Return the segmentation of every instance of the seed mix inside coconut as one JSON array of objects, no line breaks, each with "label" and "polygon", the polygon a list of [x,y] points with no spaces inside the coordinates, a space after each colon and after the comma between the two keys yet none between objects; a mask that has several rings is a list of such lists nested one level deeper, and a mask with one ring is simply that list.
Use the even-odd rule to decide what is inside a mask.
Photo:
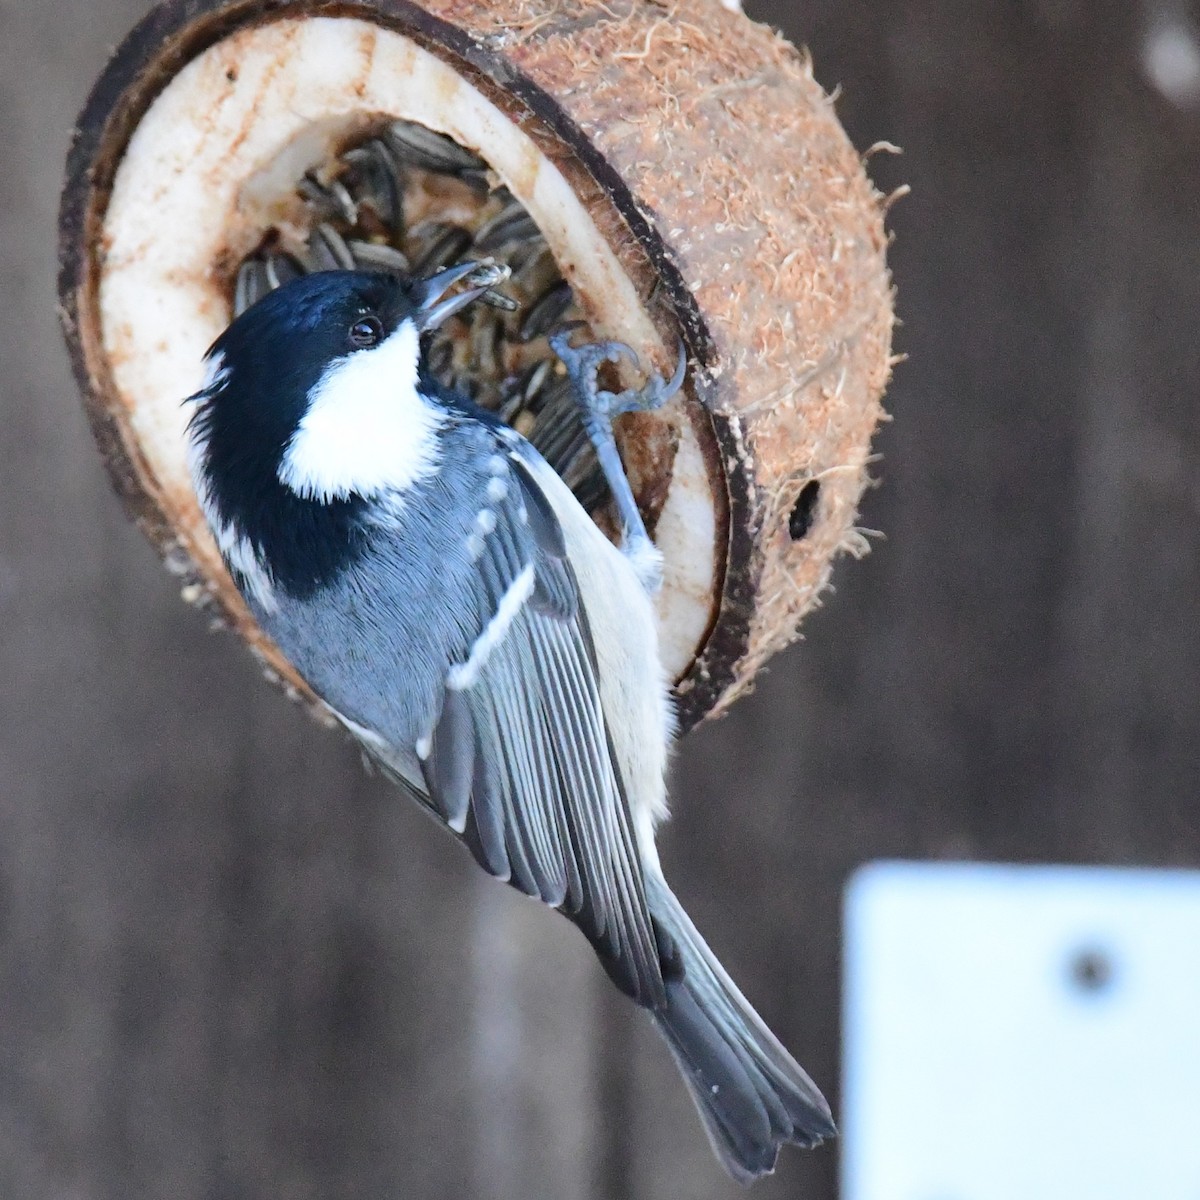
[{"label": "seed mix inside coconut", "polygon": [[304,236],[290,223],[271,228],[237,270],[232,305],[235,316],[274,288],[300,275],[321,270],[387,271],[419,279],[466,261],[480,261],[480,271],[464,280],[464,285],[494,284],[480,301],[449,320],[433,334],[427,349],[430,370],[441,382],[465,394],[528,437],[590,511],[601,505],[609,493],[581,422],[569,379],[548,343],[548,335],[566,324],[585,325],[571,289],[535,220],[480,157],[448,137],[409,120],[381,122],[322,167],[308,170],[295,184],[312,224]]}]

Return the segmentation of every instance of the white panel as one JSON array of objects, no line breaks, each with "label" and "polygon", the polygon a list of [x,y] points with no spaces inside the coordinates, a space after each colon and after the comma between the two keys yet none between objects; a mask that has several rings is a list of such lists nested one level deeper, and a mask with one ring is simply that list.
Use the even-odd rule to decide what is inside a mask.
[{"label": "white panel", "polygon": [[845,1037],[842,1139],[844,1200],[1200,1200],[1200,872],[895,863],[870,865],[856,875],[847,891]]}]

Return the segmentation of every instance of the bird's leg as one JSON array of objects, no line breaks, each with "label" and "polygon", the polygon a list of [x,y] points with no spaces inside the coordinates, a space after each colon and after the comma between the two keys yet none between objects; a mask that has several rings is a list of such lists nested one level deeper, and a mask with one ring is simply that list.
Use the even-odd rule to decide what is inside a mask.
[{"label": "bird's leg", "polygon": [[686,371],[686,355],[681,344],[678,365],[670,381],[651,373],[642,387],[615,393],[601,389],[596,375],[604,363],[616,363],[623,355],[637,367],[639,359],[633,349],[623,343],[611,341],[588,343],[576,348],[569,345],[569,330],[552,335],[548,343],[564,364],[573,386],[584,429],[595,450],[598,462],[612,494],[622,528],[622,548],[649,594],[656,594],[661,586],[661,556],[647,533],[618,453],[612,427],[613,418],[623,413],[652,411],[659,408],[678,392]]}]

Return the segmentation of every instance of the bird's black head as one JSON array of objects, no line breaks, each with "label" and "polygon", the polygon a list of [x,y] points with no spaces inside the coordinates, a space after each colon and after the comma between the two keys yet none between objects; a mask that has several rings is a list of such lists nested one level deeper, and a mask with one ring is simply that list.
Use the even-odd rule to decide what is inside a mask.
[{"label": "bird's black head", "polygon": [[254,492],[267,479],[275,480],[284,451],[309,408],[312,393],[331,366],[379,345],[405,320],[411,320],[418,307],[400,280],[394,276],[353,272],[323,272],[303,277],[276,289],[235,319],[208,351],[211,385],[198,395],[190,429],[194,440],[203,441],[213,495],[226,520],[245,515],[225,508],[235,497],[229,490]]},{"label": "bird's black head", "polygon": [[195,407],[188,427],[194,481],[205,512],[229,561],[231,544],[255,553],[275,580],[310,585],[324,579],[354,544],[362,507],[385,493],[401,492],[437,468],[437,433],[445,413],[419,390],[420,334],[480,294],[478,288],[441,300],[447,288],[474,268],[466,265],[416,283],[383,273],[331,272],[308,275],[276,289],[235,319],[208,351],[209,381],[192,400]]}]

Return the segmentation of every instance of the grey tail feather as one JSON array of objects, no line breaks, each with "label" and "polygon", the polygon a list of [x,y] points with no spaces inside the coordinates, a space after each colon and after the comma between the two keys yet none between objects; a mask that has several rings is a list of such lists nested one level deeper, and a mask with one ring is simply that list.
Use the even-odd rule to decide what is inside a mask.
[{"label": "grey tail feather", "polygon": [[745,1185],[774,1169],[780,1145],[791,1142],[807,1149],[836,1134],[829,1106],[814,1083],[762,1021],[721,966],[661,876],[651,870],[646,872],[646,895],[663,944],[667,1006],[652,1013],[688,1085],[716,1155],[733,1178]]}]

